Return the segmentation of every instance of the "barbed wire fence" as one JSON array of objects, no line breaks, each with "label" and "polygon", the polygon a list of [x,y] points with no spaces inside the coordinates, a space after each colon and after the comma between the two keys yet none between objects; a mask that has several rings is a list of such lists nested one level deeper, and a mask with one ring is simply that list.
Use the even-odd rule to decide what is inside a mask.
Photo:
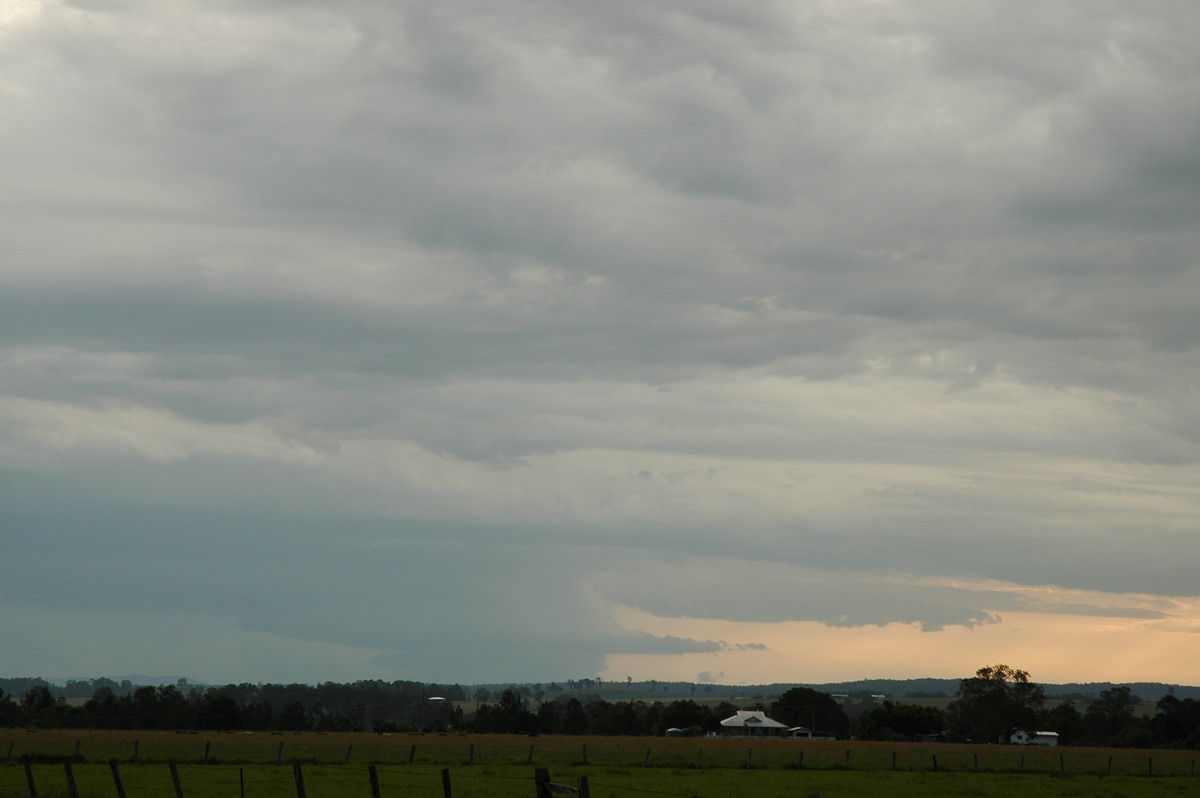
[{"label": "barbed wire fence", "polygon": [[[535,747],[499,759],[484,752],[478,766],[474,742],[450,760],[414,762],[417,746],[386,764],[353,762],[354,745],[322,761],[283,760],[283,744],[270,760],[243,764],[214,761],[206,741],[203,755],[184,763],[140,762],[136,745],[132,759],[82,760],[78,741],[72,754],[12,757],[13,743],[0,750],[6,768],[22,764],[28,798],[140,798],[144,796],[192,798],[305,798],[311,785],[314,797],[414,798],[511,798],[517,796],[575,795],[590,798],[591,789],[600,789],[605,796],[670,796],[698,798],[694,789],[671,791],[669,777],[648,781],[669,786],[655,790],[611,779],[617,759],[598,767],[584,743],[581,758],[563,768],[575,775],[574,781],[552,780],[547,766],[534,767]],[[630,750],[625,747],[618,763],[624,774],[692,770],[797,770],[1035,773],[1197,777],[1196,759],[1129,752],[1106,753],[1054,749],[1035,751],[1009,745],[923,753],[890,751],[890,761],[882,749],[873,752],[823,746],[805,761],[804,748],[788,764],[759,764],[748,747],[740,764],[727,756],[719,763],[704,759],[699,748],[691,764],[675,758],[653,766],[654,748]],[[19,770],[13,767],[3,792],[4,798],[20,798]],[[131,789],[126,789],[126,774],[131,774]],[[526,775],[517,775],[527,765]]]}]

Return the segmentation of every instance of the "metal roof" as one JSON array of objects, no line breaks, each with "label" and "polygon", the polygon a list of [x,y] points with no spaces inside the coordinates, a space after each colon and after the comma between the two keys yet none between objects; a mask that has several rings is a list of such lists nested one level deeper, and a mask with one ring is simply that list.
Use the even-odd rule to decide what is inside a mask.
[{"label": "metal roof", "polygon": [[739,710],[735,715],[721,721],[722,727],[742,727],[787,729],[786,725],[767,717],[762,710]]}]

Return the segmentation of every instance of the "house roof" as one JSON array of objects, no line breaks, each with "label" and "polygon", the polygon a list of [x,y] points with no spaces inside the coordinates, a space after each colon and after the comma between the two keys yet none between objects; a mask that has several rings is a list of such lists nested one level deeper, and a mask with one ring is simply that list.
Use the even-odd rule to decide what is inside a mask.
[{"label": "house roof", "polygon": [[767,717],[762,710],[739,710],[735,715],[721,721],[721,726],[726,727],[768,728],[779,729],[787,729],[786,725]]}]

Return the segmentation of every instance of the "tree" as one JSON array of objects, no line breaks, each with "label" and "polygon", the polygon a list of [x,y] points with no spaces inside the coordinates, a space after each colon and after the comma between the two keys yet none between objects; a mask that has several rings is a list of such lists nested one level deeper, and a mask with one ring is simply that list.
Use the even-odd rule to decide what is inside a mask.
[{"label": "tree", "polygon": [[58,702],[47,686],[43,685],[38,687],[30,688],[25,694],[21,702],[24,713],[26,725],[33,725],[48,728],[55,728],[62,725],[62,708],[58,707]]},{"label": "tree", "polygon": [[1155,744],[1164,747],[1200,748],[1200,701],[1191,698],[1179,699],[1171,693],[1161,698],[1157,705],[1158,712],[1152,723]]},{"label": "tree", "polygon": [[43,685],[38,687],[30,688],[25,694],[21,702],[22,707],[26,715],[27,723],[36,722],[43,713],[55,705],[56,700],[47,686]]},{"label": "tree", "polygon": [[839,703],[829,695],[809,688],[798,687],[785,691],[770,707],[771,717],[776,720],[789,726],[803,726],[822,731],[830,732],[842,737],[848,736],[849,728],[849,720]]},{"label": "tree", "polygon": [[525,703],[516,691],[510,688],[503,691],[496,706],[485,704],[478,709],[475,715],[475,726],[477,731],[496,733],[527,733],[537,730],[537,717],[525,707]]},{"label": "tree", "polygon": [[303,703],[295,701],[283,705],[279,718],[279,725],[281,729],[291,731],[299,731],[308,729],[312,725],[310,713]]},{"label": "tree", "polygon": [[196,713],[196,721],[199,728],[209,730],[228,731],[238,729],[242,727],[240,709],[235,699],[216,690],[210,689],[199,702]]},{"label": "tree", "polygon": [[964,738],[979,742],[1007,742],[1012,731],[1018,728],[1032,729],[1036,726],[1045,698],[1044,688],[1030,681],[1028,672],[1001,664],[978,669],[974,677],[961,680],[955,700],[948,705],[946,712],[949,729]]},{"label": "tree", "polygon": [[938,734],[945,729],[945,719],[943,713],[935,707],[912,704],[901,704],[885,699],[880,705],[874,707],[859,717],[857,727],[857,736],[863,739],[878,740],[918,741],[929,735]]},{"label": "tree", "polygon": [[1099,745],[1114,746],[1121,745],[1121,735],[1134,721],[1134,706],[1141,701],[1133,694],[1129,686],[1116,686],[1108,690],[1101,691],[1098,698],[1089,705],[1083,716],[1084,725],[1090,741]]},{"label": "tree", "polygon": [[578,698],[572,696],[566,701],[561,723],[561,731],[565,734],[584,734],[588,732],[590,724],[582,704]]},{"label": "tree", "polygon": [[1076,744],[1084,738],[1084,726],[1082,716],[1072,703],[1063,702],[1043,713],[1038,725],[1040,729],[1054,731],[1060,735],[1060,744]]},{"label": "tree", "polygon": [[21,717],[21,705],[14,701],[11,695],[0,689],[0,726],[7,727],[17,726]]},{"label": "tree", "polygon": [[704,708],[699,705],[692,699],[685,700],[675,700],[666,705],[661,713],[659,721],[664,732],[667,728],[677,728],[692,731],[699,733],[707,713]]}]

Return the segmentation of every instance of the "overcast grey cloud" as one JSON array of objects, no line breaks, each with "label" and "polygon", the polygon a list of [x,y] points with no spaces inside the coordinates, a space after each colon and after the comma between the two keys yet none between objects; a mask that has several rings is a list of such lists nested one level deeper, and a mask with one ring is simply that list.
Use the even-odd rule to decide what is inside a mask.
[{"label": "overcast grey cloud", "polygon": [[[673,660],[704,655],[703,680],[750,678],[721,656],[769,651],[753,624],[807,622],[862,631],[908,625],[935,651],[948,629],[1005,629],[1008,617],[1063,616],[1194,631],[1153,638],[1164,652],[1194,646],[1200,545],[1200,52],[1200,12],[1189,2],[925,3],[244,2],[110,3],[9,1],[0,7],[0,591],[4,672],[72,676],[161,671],[212,681],[383,678],[477,681],[579,677],[643,662],[650,679]],[[626,613],[743,623],[744,639],[637,629]],[[845,676],[954,676],[935,655],[924,673],[892,674],[877,660],[844,662]],[[777,681],[811,680],[800,662],[775,669]],[[1082,661],[1074,680],[1118,678]],[[1047,658],[1070,671],[1069,651]]]}]

